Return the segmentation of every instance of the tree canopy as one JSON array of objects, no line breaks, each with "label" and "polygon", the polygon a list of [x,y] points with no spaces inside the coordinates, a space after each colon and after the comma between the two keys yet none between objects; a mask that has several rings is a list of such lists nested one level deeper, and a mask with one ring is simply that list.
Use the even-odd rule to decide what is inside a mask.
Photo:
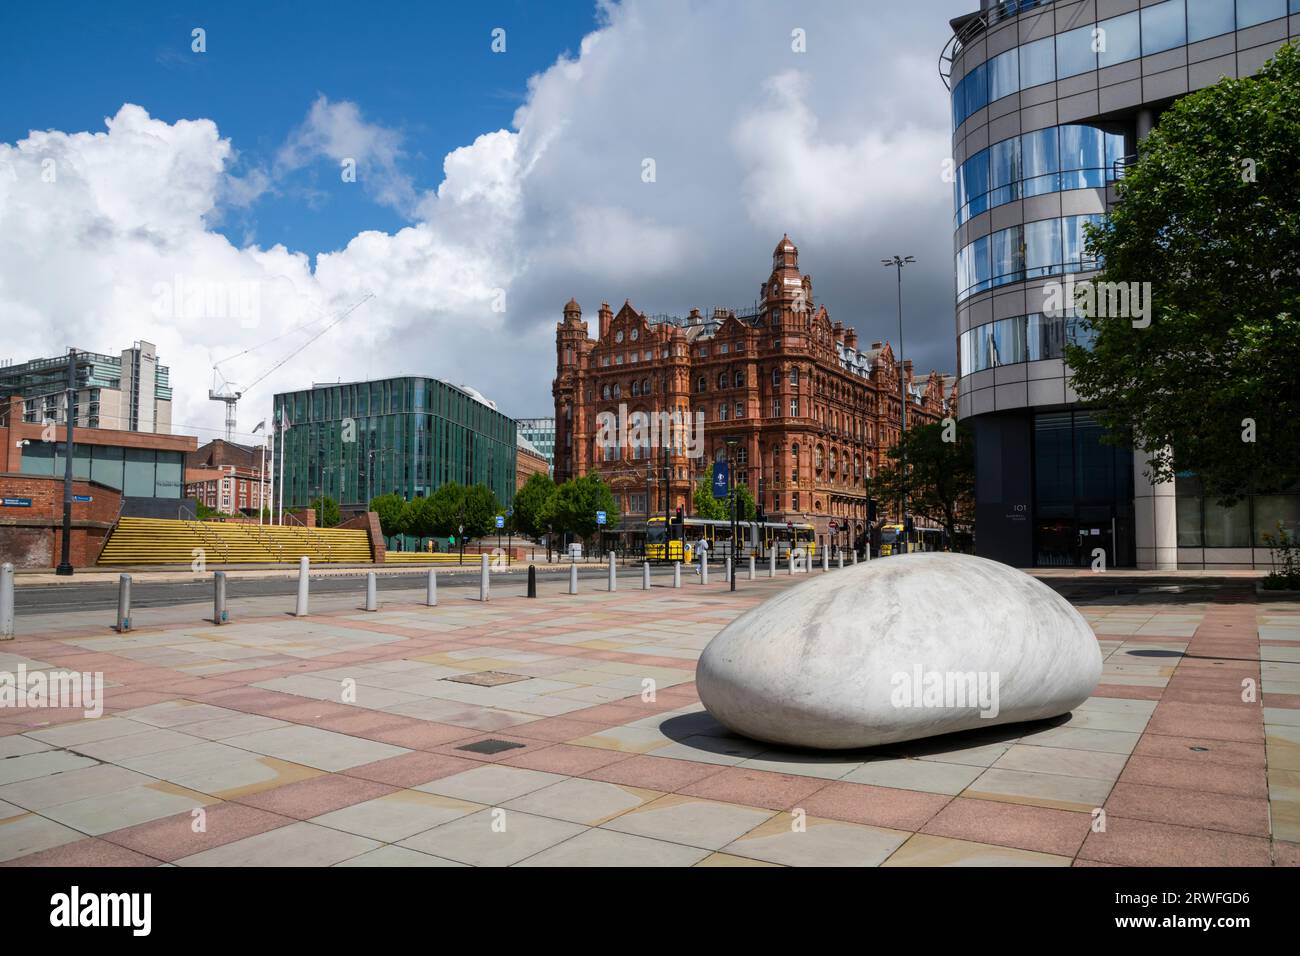
[{"label": "tree canopy", "polygon": [[375,497],[369,503],[369,510],[376,513],[380,524],[382,533],[387,537],[392,537],[404,533],[404,516],[408,502],[400,495],[390,493]]},{"label": "tree canopy", "polygon": [[513,508],[513,522],[515,528],[525,534],[536,538],[547,532],[550,521],[550,510],[556,489],[554,481],[547,474],[535,473],[530,475],[523,486],[516,492]]},{"label": "tree canopy", "polygon": [[558,532],[572,534],[584,538],[594,534],[599,527],[596,520],[596,511],[606,511],[606,529],[618,525],[620,514],[615,497],[599,475],[593,472],[579,478],[569,480],[558,486],[552,499],[549,515],[551,526]]},{"label": "tree canopy", "polygon": [[[942,524],[952,540],[958,529],[972,524],[974,515],[974,462],[973,439],[968,425],[954,422],[941,422],[909,428],[889,451],[890,461],[880,467],[871,483],[872,495],[899,515],[899,503],[905,488],[909,513]],[[904,453],[907,461],[906,477],[902,465]]]},{"label": "tree canopy", "polygon": [[1088,251],[1103,258],[1102,282],[1150,283],[1151,309],[1146,318],[1095,315],[1080,320],[1092,346],[1066,349],[1075,391],[1097,407],[1097,417],[1119,440],[1131,433],[1132,445],[1148,455],[1152,477],[1164,481],[1185,470],[1199,474],[1207,494],[1228,502],[1247,492],[1288,490],[1300,480],[1300,144],[1300,49],[1287,45],[1254,77],[1226,80],[1176,101],[1141,145],[1140,158],[1119,183],[1119,200],[1101,226],[1089,228]]}]

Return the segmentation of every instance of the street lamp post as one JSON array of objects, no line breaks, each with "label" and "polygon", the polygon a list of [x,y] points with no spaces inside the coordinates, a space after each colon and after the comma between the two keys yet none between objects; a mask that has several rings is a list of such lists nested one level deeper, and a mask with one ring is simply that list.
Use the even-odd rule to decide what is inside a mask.
[{"label": "street lamp post", "polygon": [[905,443],[905,434],[907,426],[907,386],[903,361],[903,319],[901,289],[901,275],[903,266],[916,263],[915,257],[895,255],[881,260],[884,267],[895,267],[897,275],[899,338],[899,349],[897,359],[900,384],[900,432],[899,443],[902,456],[901,468],[902,488],[900,505],[902,529],[902,541],[900,553],[906,554],[909,550],[907,504],[907,463]]},{"label": "street lamp post", "polygon": [[739,556],[738,537],[738,506],[735,477],[735,448],[739,443],[740,439],[735,436],[729,436],[724,439],[727,449],[728,467],[729,496],[731,507],[731,560],[730,591],[736,591],[736,576]]},{"label": "street lamp post", "polygon": [[64,485],[62,526],[61,559],[55,574],[62,576],[71,576],[74,572],[70,559],[71,514],[72,508],[75,401],[76,391],[76,349],[71,347],[68,354],[68,367],[66,383],[66,432]]}]

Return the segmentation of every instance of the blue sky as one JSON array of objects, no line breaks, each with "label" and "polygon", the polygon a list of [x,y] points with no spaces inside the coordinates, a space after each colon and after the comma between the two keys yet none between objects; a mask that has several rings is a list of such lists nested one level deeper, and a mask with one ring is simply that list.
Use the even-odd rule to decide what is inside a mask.
[{"label": "blue sky", "polygon": [[[832,320],[857,328],[862,346],[898,338],[894,276],[878,265],[883,255],[915,254],[918,264],[906,275],[907,353],[921,372],[954,370],[952,187],[942,176],[951,152],[949,96],[935,68],[953,16],[975,8],[976,0],[930,0],[909,6],[850,0],[582,0],[364,3],[8,2],[0,3],[0,298],[7,358],[21,360],[77,347],[113,354],[140,338],[155,343],[177,389],[175,421],[193,434],[220,429],[221,410],[207,400],[214,362],[235,355],[222,374],[241,386],[260,381],[240,404],[240,430],[268,414],[273,393],[334,381],[419,373],[474,386],[517,418],[550,413],[556,326],[564,301],[576,297],[593,329],[601,302],[670,314],[752,304],[781,235],[790,234]],[[273,363],[367,292],[367,305],[282,366]],[[255,315],[212,314],[202,303],[256,299]],[[209,292],[180,309],[158,291],[181,284]],[[359,156],[357,183],[342,182],[339,157]],[[206,53],[191,52],[193,28],[206,30]],[[490,49],[496,27],[506,29],[506,54]]]},{"label": "blue sky", "polygon": [[[159,120],[210,118],[240,152],[234,175],[271,161],[317,97],[355,102],[368,120],[402,134],[403,168],[421,190],[438,187],[444,155],[487,131],[507,127],[526,94],[528,77],[549,67],[562,54],[576,52],[582,36],[598,25],[594,0],[475,0],[471,2],[359,2],[331,0],[301,4],[254,2],[5,2],[0,23],[0,88],[12,94],[0,97],[0,142],[13,142],[34,129],[95,130],[125,102],[138,104]],[[363,229],[395,230],[409,222],[360,190],[343,188],[335,164],[320,156],[244,210],[226,210],[214,227],[236,243],[284,244],[313,252],[339,248]],[[491,52],[492,30],[505,28],[507,56]],[[191,30],[205,28],[207,52],[193,53]]]}]

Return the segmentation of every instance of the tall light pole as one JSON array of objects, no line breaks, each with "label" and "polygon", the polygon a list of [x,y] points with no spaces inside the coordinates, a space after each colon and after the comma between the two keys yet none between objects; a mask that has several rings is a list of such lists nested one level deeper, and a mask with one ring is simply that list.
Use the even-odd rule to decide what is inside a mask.
[{"label": "tall light pole", "polygon": [[897,275],[899,338],[899,346],[897,359],[900,384],[900,433],[899,442],[902,455],[901,469],[902,481],[902,491],[900,505],[902,529],[902,543],[900,553],[907,553],[909,549],[907,507],[907,464],[905,442],[905,435],[907,424],[907,387],[903,357],[903,321],[901,287],[901,275],[903,266],[916,263],[915,257],[895,255],[881,260],[884,267],[895,267]]},{"label": "tall light pole", "polygon": [[70,541],[72,520],[74,432],[76,389],[76,349],[71,347],[68,354],[68,367],[66,383],[66,437],[61,552],[61,559],[55,574],[62,576],[70,576],[75,572],[70,561]]},{"label": "tall light pole", "polygon": [[741,440],[738,436],[727,436],[724,440],[727,450],[729,493],[731,508],[731,562],[730,591],[736,591],[736,574],[739,560],[738,533],[738,504],[734,468],[735,450]]}]

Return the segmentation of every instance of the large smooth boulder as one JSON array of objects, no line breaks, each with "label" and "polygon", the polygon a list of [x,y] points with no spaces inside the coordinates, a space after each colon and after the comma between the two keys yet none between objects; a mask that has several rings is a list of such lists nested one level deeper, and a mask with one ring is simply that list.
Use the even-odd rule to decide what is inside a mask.
[{"label": "large smooth boulder", "polygon": [[699,660],[696,681],[700,699],[713,717],[738,734],[777,744],[832,749],[865,747],[1008,723],[1049,718],[1069,712],[1089,697],[1101,677],[1102,661],[1097,639],[1085,619],[1063,598],[1040,581],[1010,566],[976,557],[946,553],[899,555],[822,574],[780,593],[737,618],[708,644]]}]

